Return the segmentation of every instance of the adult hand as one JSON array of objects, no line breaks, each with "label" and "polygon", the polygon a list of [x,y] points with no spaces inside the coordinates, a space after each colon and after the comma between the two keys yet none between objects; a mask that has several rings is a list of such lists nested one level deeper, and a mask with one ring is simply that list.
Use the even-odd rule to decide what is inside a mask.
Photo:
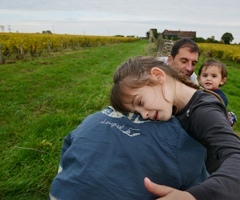
[{"label": "adult hand", "polygon": [[161,185],[156,184],[152,182],[151,181],[149,178],[145,178],[144,181],[145,186],[148,191],[160,197],[156,200],[196,200],[196,198],[194,197],[189,193],[185,191],[181,191],[167,186]]}]

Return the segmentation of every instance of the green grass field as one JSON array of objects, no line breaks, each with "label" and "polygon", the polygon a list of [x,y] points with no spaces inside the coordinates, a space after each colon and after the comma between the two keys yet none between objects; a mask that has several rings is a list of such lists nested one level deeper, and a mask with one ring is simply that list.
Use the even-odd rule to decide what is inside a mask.
[{"label": "green grass field", "polygon": [[[73,52],[54,54],[50,56],[38,58],[28,62],[21,61],[11,64],[0,65],[0,104],[1,108],[0,113],[0,157],[0,199],[7,200],[38,200],[47,199],[50,185],[53,178],[57,172],[62,143],[65,136],[72,130],[88,115],[100,110],[109,104],[109,93],[111,86],[112,76],[116,68],[124,61],[131,57],[138,55],[145,55],[149,54],[149,46],[148,41],[142,40],[141,41],[87,49]],[[223,88],[229,99],[229,108],[240,116],[239,78],[239,68],[236,64],[229,62],[227,64],[229,72],[228,82]],[[240,127],[237,123],[234,129],[239,133]]]}]

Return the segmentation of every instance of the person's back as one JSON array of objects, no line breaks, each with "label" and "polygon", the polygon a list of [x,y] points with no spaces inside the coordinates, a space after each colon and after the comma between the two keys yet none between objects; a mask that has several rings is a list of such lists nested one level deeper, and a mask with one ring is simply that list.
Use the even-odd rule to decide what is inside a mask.
[{"label": "person's back", "polygon": [[205,158],[206,152],[205,148],[189,136],[182,128],[177,119],[173,117],[169,122],[149,121],[143,120],[140,115],[132,114],[125,116],[108,107],[102,111],[89,116],[72,132],[65,138],[59,170],[51,185],[50,194],[51,199],[71,200],[80,199],[100,200],[105,199],[122,199],[126,200],[131,199],[156,199],[156,197],[148,192],[144,186],[144,177],[148,177],[157,183],[167,185],[179,189],[184,190],[205,180],[208,176],[205,166]]}]

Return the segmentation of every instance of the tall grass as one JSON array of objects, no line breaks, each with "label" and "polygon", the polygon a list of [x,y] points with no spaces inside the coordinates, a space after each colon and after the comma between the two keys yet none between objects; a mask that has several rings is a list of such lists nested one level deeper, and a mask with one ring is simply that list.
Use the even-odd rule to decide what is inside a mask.
[{"label": "tall grass", "polygon": [[[149,45],[147,41],[143,40],[137,42],[112,45],[108,46],[91,48],[75,52],[57,54],[46,57],[39,58],[26,62],[18,62],[11,64],[0,65],[0,138],[0,199],[9,200],[36,200],[47,199],[50,185],[53,178],[57,172],[61,148],[64,137],[80,123],[86,116],[99,110],[109,105],[109,91],[111,87],[112,76],[117,66],[130,57],[149,54]],[[240,110],[238,91],[239,91],[239,67],[232,62],[228,62],[229,76],[228,83],[223,88],[229,99],[229,107],[240,116],[239,110]],[[238,123],[234,128],[238,131],[240,131]]]}]

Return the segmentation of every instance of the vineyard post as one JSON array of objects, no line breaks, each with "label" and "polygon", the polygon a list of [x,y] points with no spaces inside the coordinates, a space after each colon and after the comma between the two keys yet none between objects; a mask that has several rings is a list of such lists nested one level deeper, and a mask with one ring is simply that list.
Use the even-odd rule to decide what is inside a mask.
[{"label": "vineyard post", "polygon": [[50,44],[48,41],[48,53],[50,54],[51,49]]},{"label": "vineyard post", "polygon": [[2,44],[0,44],[0,64],[4,63],[3,62],[2,53]]},{"label": "vineyard post", "polygon": [[23,48],[21,43],[20,46],[20,57],[23,58]]}]

